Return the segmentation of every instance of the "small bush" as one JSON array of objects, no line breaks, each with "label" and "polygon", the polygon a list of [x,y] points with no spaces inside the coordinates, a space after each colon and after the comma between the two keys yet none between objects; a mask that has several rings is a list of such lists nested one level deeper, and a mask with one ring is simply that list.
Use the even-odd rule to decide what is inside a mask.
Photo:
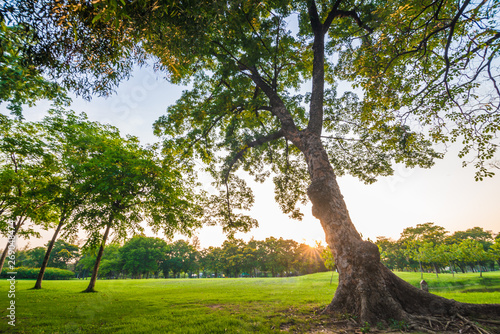
[{"label": "small bush", "polygon": [[[17,267],[12,270],[7,268],[3,268],[1,275],[0,273],[0,278],[10,278],[11,275],[6,274],[9,272],[16,272],[15,279],[37,279],[40,268]],[[57,268],[47,267],[44,276],[44,280],[67,280],[74,277],[75,274],[71,271]]]}]

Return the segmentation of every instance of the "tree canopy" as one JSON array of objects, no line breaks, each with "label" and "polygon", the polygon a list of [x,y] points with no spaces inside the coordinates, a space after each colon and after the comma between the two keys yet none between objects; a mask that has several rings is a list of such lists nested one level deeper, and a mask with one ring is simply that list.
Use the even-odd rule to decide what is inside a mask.
[{"label": "tree canopy", "polygon": [[[165,71],[172,82],[192,82],[193,88],[185,93],[156,123],[156,133],[165,139],[165,151],[201,160],[213,171],[218,170],[217,181],[222,190],[217,203],[223,198],[231,205],[212,207],[221,220],[240,228],[256,225],[254,221],[236,212],[253,204],[247,187],[228,172],[240,168],[247,170],[259,180],[272,174],[276,188],[276,198],[282,210],[295,218],[301,217],[297,204],[307,201],[308,172],[300,155],[301,147],[291,139],[290,128],[297,136],[301,131],[312,130],[320,135],[336,175],[351,174],[371,183],[379,176],[393,173],[392,163],[399,162],[411,166],[430,167],[442,154],[434,151],[431,142],[463,141],[461,156],[475,161],[478,168],[477,178],[491,175],[484,163],[492,158],[498,144],[495,138],[499,123],[499,99],[497,62],[499,33],[496,24],[499,4],[495,2],[417,1],[303,1],[231,1],[161,2],[145,0],[137,1],[9,1],[5,7],[6,17],[19,24],[31,24],[37,44],[27,49],[32,61],[64,85],[85,96],[110,93],[121,80],[129,76],[134,64],[154,63],[156,68]],[[312,50],[324,42],[322,59],[316,59]],[[308,93],[304,89],[312,83],[313,89]],[[319,73],[324,83],[314,80]],[[322,106],[320,111],[313,111],[318,103]],[[467,155],[475,147],[475,157]]]}]

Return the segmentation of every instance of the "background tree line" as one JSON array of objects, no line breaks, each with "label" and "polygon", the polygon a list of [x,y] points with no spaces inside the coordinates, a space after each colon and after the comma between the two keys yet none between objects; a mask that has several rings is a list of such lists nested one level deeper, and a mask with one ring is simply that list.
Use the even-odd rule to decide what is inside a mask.
[{"label": "background tree line", "polygon": [[433,271],[437,275],[444,270],[451,272],[460,272],[475,271],[479,272],[493,270],[500,265],[500,233],[495,236],[492,232],[479,227],[475,227],[451,234],[442,227],[431,222],[404,229],[399,239],[395,241],[385,237],[377,237],[376,243],[380,250],[382,262],[391,270],[405,270],[427,272]]},{"label": "background tree line", "polygon": [[[270,237],[264,240],[251,240],[247,242],[240,239],[228,239],[219,247],[200,248],[196,236],[191,242],[183,240],[168,242],[160,238],[137,235],[121,243],[111,243],[105,247],[97,277],[110,279],[121,278],[163,278],[198,277],[202,278],[217,277],[279,277],[308,274],[335,268],[329,248],[319,244],[314,247],[288,239]],[[495,238],[493,233],[478,227],[450,234],[444,228],[433,223],[426,223],[405,229],[398,240],[394,241],[384,237],[378,237],[376,243],[380,249],[383,263],[392,270],[431,272],[478,272],[496,270],[500,265],[500,232]],[[95,266],[97,254],[95,249],[83,248],[59,239],[55,243],[49,262],[49,267],[72,270],[79,279],[91,276]],[[19,250],[16,255],[17,262],[20,266],[38,268],[42,263],[46,247]]]},{"label": "background tree line", "polygon": [[[193,238],[192,242],[178,240],[170,243],[160,238],[137,235],[122,243],[111,243],[105,247],[99,270],[99,278],[145,278],[212,277],[280,277],[315,273],[327,270],[322,254],[326,248],[319,243],[314,247],[292,240],[270,237],[264,240],[251,240],[247,242],[240,239],[228,239],[219,247],[209,247],[202,250],[198,245],[197,238]],[[78,278],[85,278],[91,275],[95,265],[97,254],[95,250],[83,248],[59,239],[55,244],[49,263],[52,267],[72,270]],[[31,267],[39,267],[45,253],[45,247],[19,250],[16,255],[17,262],[20,266]]]}]

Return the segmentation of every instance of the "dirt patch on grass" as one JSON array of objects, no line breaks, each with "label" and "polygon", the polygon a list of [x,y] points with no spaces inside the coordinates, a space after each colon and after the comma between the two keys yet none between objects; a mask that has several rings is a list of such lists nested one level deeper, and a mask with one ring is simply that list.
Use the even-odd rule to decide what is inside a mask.
[{"label": "dirt patch on grass", "polygon": [[219,310],[223,309],[225,305],[221,304],[213,304],[209,305],[205,305],[209,308],[213,310]]}]

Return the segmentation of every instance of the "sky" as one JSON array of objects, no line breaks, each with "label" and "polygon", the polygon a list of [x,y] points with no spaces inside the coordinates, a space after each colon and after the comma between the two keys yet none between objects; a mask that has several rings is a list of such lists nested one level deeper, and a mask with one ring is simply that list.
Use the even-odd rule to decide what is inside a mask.
[{"label": "sky", "polygon": [[[393,176],[380,178],[375,184],[367,185],[350,176],[340,177],[338,181],[348,207],[352,221],[362,236],[375,241],[378,235],[397,239],[404,228],[428,222],[433,222],[451,232],[468,229],[477,226],[496,233],[500,233],[500,169],[497,176],[478,182],[474,181],[474,167],[462,168],[461,160],[457,157],[458,147],[450,146],[445,159],[437,161],[432,169],[407,169],[397,165]],[[90,119],[118,127],[123,135],[129,134],[137,136],[143,144],[156,142],[160,140],[152,134],[152,124],[160,116],[164,114],[167,107],[179,98],[184,88],[170,84],[150,68],[136,69],[133,77],[128,82],[123,82],[114,95],[107,98],[94,98],[89,102],[75,97],[71,109],[77,112],[85,112]],[[246,234],[238,233],[236,237],[248,240],[253,237],[259,241],[271,236],[280,237],[314,245],[316,241],[324,242],[325,236],[320,224],[312,215],[310,205],[303,207],[304,219],[300,221],[292,220],[282,213],[274,200],[273,184],[270,179],[266,184],[250,183],[255,193],[255,204],[250,214],[259,221],[259,227]],[[219,227],[205,227],[196,233],[201,247],[218,246],[227,238]],[[48,103],[42,103],[33,108],[26,110],[25,115],[28,120],[40,120],[48,108]],[[28,243],[31,247],[40,246],[47,243],[53,231],[42,232],[42,240],[19,241],[18,246],[22,247]]]}]

